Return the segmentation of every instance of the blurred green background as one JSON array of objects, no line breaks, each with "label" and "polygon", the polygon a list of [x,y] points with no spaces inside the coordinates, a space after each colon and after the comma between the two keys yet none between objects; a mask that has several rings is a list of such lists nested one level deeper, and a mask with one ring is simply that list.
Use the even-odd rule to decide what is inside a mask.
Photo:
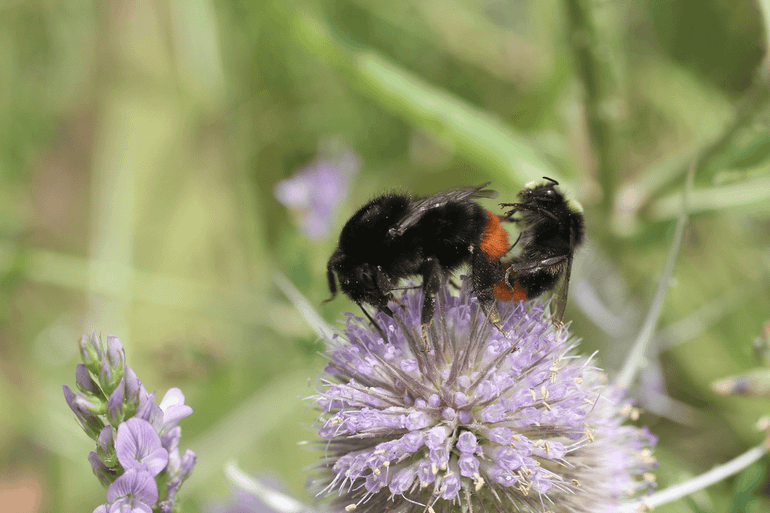
[{"label": "blurred green background", "polygon": [[[585,207],[589,242],[577,255],[567,316],[586,353],[599,349],[598,361],[612,377],[622,364],[653,296],[679,214],[684,173],[697,160],[690,221],[658,326],[657,345],[636,394],[645,413],[641,420],[659,436],[660,487],[698,474],[762,441],[754,423],[769,409],[767,398],[723,397],[710,392],[710,381],[757,366],[751,345],[770,315],[770,133],[768,129],[767,0],[286,0],[239,2],[196,0],[178,2],[6,0],[0,3],[0,503],[5,511],[90,511],[106,499],[85,458],[93,446],[63,401],[62,383],[73,385],[79,334],[91,330],[118,335],[126,346],[129,362],[150,391],[180,386],[196,413],[183,421],[182,447],[198,452],[198,467],[181,491],[186,511],[201,511],[230,492],[221,466],[233,457],[248,472],[277,474],[291,492],[309,501],[303,485],[316,455],[297,443],[313,438],[313,412],[299,398],[313,393],[308,384],[324,364],[317,337],[277,287],[276,273],[284,273],[332,325],[355,306],[342,296],[329,304],[324,267],[337,239],[309,240],[272,193],[276,183],[323,155],[346,148],[358,154],[362,167],[334,218],[333,235],[360,204],[389,188],[427,193],[489,181],[507,202],[530,180],[549,175]],[[739,476],[657,511],[770,512],[765,458]]]}]

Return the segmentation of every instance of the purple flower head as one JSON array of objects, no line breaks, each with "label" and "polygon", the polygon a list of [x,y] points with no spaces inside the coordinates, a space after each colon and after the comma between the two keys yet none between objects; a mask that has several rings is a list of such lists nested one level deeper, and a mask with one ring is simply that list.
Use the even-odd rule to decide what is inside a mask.
[{"label": "purple flower head", "polygon": [[118,460],[124,469],[137,469],[148,473],[154,477],[164,469],[168,463],[168,451],[162,447],[160,437],[150,423],[142,419],[132,418],[121,424],[118,428],[115,446]]},{"label": "purple flower head", "polygon": [[351,180],[360,168],[360,158],[353,152],[349,150],[336,159],[319,159],[298,170],[291,178],[279,182],[274,189],[274,194],[277,200],[297,214],[300,227],[309,238],[316,240],[323,240],[329,235],[337,208],[348,195]]},{"label": "purple flower head", "polygon": [[429,510],[437,513],[455,511],[525,511],[614,512],[624,500],[649,487],[642,475],[656,465],[650,449],[656,441],[644,430],[623,424],[629,411],[619,391],[605,384],[602,371],[577,354],[565,328],[555,331],[542,303],[525,310],[523,303],[499,303],[505,335],[489,325],[466,281],[458,296],[442,290],[434,328],[423,343],[420,324],[422,299],[420,290],[406,290],[399,300],[407,308],[399,309],[396,320],[380,312],[374,317],[388,337],[387,342],[364,321],[349,315],[345,335],[338,338],[314,400],[321,412],[318,422],[324,455],[322,460],[323,476],[320,494],[335,496],[335,507],[367,512]]}]

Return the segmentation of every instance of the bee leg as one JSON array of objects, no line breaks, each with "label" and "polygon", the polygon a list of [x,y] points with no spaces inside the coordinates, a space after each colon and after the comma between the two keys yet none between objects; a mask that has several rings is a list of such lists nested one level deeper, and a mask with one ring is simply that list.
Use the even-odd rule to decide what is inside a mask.
[{"label": "bee leg", "polygon": [[503,335],[507,335],[501,324],[501,319],[493,293],[494,285],[503,279],[502,267],[499,261],[492,261],[485,255],[483,251],[474,251],[471,264],[471,279],[474,291],[478,299],[481,308],[490,323],[494,325]]},{"label": "bee leg", "polygon": [[394,302],[403,310],[407,309],[405,308],[407,307],[391,294],[389,300]]},{"label": "bee leg", "polygon": [[435,306],[435,294],[439,291],[442,277],[442,270],[439,262],[434,257],[427,258],[422,268],[423,283],[422,287],[424,296],[421,314],[422,333],[423,341],[427,345],[429,328],[433,321]]}]

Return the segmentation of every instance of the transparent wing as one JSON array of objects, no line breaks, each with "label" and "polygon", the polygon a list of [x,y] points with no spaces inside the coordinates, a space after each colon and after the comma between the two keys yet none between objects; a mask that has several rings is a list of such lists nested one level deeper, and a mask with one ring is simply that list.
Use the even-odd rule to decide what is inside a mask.
[{"label": "transparent wing", "polygon": [[428,211],[453,201],[463,201],[480,198],[494,198],[498,196],[498,192],[490,189],[483,189],[491,183],[487,182],[479,186],[471,187],[462,187],[440,192],[418,200],[414,202],[408,213],[404,216],[391,231],[397,235],[403,234],[408,229],[416,224],[423,216]]}]

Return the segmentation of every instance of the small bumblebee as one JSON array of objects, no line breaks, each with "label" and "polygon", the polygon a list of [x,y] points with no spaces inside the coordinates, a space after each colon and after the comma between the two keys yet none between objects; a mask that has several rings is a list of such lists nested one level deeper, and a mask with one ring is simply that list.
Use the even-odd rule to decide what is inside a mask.
[{"label": "small bumblebee", "polygon": [[[520,203],[502,203],[500,207],[511,207],[504,219],[519,223],[521,230],[519,237],[513,247],[519,246],[520,250],[516,256],[504,263],[505,271],[504,282],[495,287],[495,297],[507,300],[527,300],[535,298],[548,291],[555,289],[556,306],[553,318],[555,325],[561,325],[566,305],[570,275],[574,252],[585,240],[584,216],[578,204],[571,204],[556,187],[560,183],[545,176],[547,183],[539,184],[531,183],[519,193]],[[522,214],[517,218],[512,218],[517,213]]]},{"label": "small bumblebee", "polygon": [[362,207],[350,218],[341,231],[337,248],[327,263],[327,277],[332,301],[337,293],[337,278],[342,292],[361,307],[367,317],[377,326],[361,304],[366,303],[393,317],[388,303],[395,300],[392,293],[400,280],[415,276],[421,276],[424,296],[421,314],[423,338],[433,318],[436,294],[442,282],[454,271],[464,264],[469,264],[472,287],[488,320],[502,331],[494,293],[495,285],[504,281],[505,273],[501,259],[509,250],[508,235],[501,225],[499,217],[476,202],[478,198],[495,198],[498,192],[484,189],[488,183],[475,187],[465,187],[449,190],[421,198],[403,194],[385,194],[375,198]]}]

